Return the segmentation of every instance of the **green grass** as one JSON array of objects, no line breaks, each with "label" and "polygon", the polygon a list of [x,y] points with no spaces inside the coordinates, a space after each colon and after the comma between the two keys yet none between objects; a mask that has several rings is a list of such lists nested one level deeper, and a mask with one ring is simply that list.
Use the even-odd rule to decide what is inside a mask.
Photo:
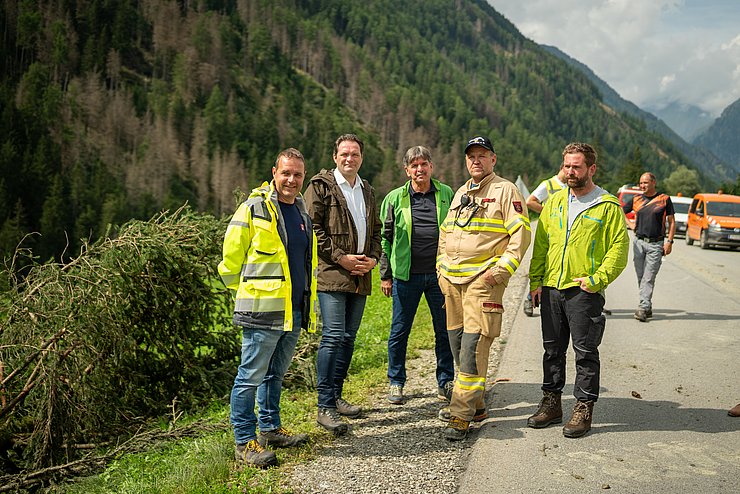
[{"label": "green grass", "polygon": [[[231,429],[225,425],[223,431],[203,435],[199,437],[171,442],[142,453],[126,455],[112,462],[101,474],[55,488],[54,492],[76,494],[103,494],[112,493],[135,494],[227,494],[262,493],[283,494],[291,492],[286,481],[290,466],[314,458],[321,446],[332,442],[332,436],[316,426],[316,391],[303,388],[284,389],[281,402],[281,417],[284,425],[295,431],[308,433],[311,438],[310,444],[295,448],[276,450],[281,467],[264,470],[241,467],[233,461],[233,437]],[[344,391],[345,398],[366,405],[370,396],[387,385],[387,343],[391,318],[392,300],[383,296],[379,288],[380,283],[377,270],[374,274],[373,295],[368,298],[361,327],[358,333],[352,365]],[[418,350],[434,348],[434,340],[430,314],[423,298],[409,340],[408,359],[418,356]],[[189,419],[206,418],[221,422],[228,419],[228,406],[217,401],[199,416]]]}]

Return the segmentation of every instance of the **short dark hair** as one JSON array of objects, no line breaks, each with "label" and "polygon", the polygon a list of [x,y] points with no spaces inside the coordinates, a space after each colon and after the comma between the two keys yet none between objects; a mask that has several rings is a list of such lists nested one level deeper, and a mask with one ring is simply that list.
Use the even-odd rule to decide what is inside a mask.
[{"label": "short dark hair", "polygon": [[403,163],[404,167],[410,166],[410,163],[419,158],[423,159],[430,162],[432,161],[431,156],[429,149],[423,146],[414,146],[408,149],[403,159]]},{"label": "short dark hair", "polygon": [[347,141],[354,141],[359,145],[360,149],[360,154],[364,156],[364,144],[360,138],[355,134],[348,133],[342,135],[337,138],[334,144],[334,150],[333,154],[336,155],[338,151],[338,147],[342,142]]},{"label": "short dark hair", "polygon": [[593,147],[586,143],[574,142],[567,145],[564,149],[562,154],[563,158],[568,154],[581,153],[584,155],[586,164],[588,166],[595,165],[597,158],[597,154]]},{"label": "short dark hair", "polygon": [[301,152],[294,148],[286,148],[277,155],[274,166],[277,168],[282,157],[289,159],[293,158],[298,159],[305,164],[305,159]]}]

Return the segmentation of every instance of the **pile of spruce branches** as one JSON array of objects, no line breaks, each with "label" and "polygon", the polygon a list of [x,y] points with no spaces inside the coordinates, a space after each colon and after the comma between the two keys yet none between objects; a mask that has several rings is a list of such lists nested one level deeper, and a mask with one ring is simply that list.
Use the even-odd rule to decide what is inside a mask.
[{"label": "pile of spruce branches", "polygon": [[217,275],[223,236],[227,222],[183,208],[173,213],[163,213],[148,221],[132,221],[122,226],[116,234],[84,246],[78,256],[66,263],[36,264],[21,278],[14,276],[11,264],[3,275],[10,280],[10,289],[0,295],[0,472],[7,473],[71,462],[86,445],[115,442],[140,427],[147,419],[171,413],[174,406],[185,411],[228,395],[238,363],[240,339],[231,322],[232,299]]}]

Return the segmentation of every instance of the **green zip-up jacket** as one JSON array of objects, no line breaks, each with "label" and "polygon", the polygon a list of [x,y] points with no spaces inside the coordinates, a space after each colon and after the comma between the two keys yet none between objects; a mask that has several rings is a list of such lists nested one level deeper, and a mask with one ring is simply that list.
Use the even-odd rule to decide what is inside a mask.
[{"label": "green zip-up jacket", "polygon": [[[380,262],[380,273],[381,279],[397,278],[403,281],[408,281],[410,277],[411,258],[412,215],[409,188],[411,183],[407,182],[403,185],[389,192],[384,199],[381,205],[380,219],[383,225],[381,239],[382,254]],[[454,193],[450,187],[432,178],[437,214],[437,222],[440,226],[447,215]]]},{"label": "green zip-up jacket", "polygon": [[530,292],[541,286],[553,287],[560,290],[579,285],[573,278],[588,277],[588,288],[595,292],[601,292],[616,279],[626,266],[628,257],[629,241],[624,216],[618,199],[610,194],[604,194],[587,209],[576,217],[569,233],[567,229],[570,188],[566,187],[556,193],[546,202],[540,215],[535,237],[533,253],[530,268]]}]

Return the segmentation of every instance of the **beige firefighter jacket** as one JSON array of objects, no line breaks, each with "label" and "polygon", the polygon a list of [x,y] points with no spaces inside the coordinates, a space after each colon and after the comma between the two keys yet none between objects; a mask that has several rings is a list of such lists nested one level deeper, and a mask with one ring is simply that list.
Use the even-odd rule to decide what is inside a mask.
[{"label": "beige firefighter jacket", "polygon": [[454,284],[466,284],[490,268],[497,284],[507,285],[509,279],[520,265],[531,239],[531,229],[525,202],[517,187],[509,181],[492,173],[471,189],[472,180],[468,180],[455,194],[449,211],[441,227],[437,260],[438,273]]}]

